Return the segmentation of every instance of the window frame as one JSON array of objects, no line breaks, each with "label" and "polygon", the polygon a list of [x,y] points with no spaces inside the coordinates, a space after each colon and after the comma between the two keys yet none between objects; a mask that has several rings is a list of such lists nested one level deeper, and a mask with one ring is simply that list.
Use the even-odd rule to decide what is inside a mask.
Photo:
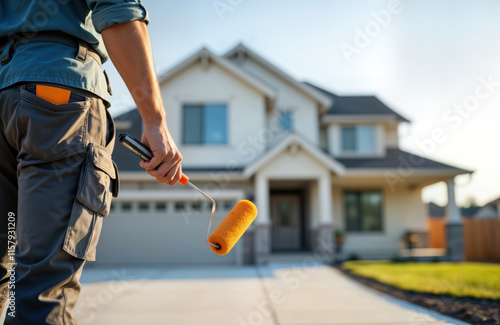
[{"label": "window frame", "polygon": [[[280,129],[282,132],[286,132],[293,131],[294,129],[294,113],[290,111],[280,111],[279,118],[280,125]],[[283,125],[284,127],[283,119],[284,115],[288,116],[289,118],[289,124],[290,124],[288,128],[284,128]]]},{"label": "window frame", "polygon": [[[377,126],[373,124],[341,124],[340,127],[340,143],[339,145],[340,149],[340,153],[344,155],[354,155],[358,156],[368,155],[366,156],[376,155],[378,152],[378,145],[377,130]],[[372,143],[372,147],[370,151],[361,151],[358,145],[359,129],[362,127],[369,127],[371,130],[373,139]],[[348,149],[344,149],[344,129],[348,128],[352,128],[354,131],[354,150]]]},{"label": "window frame", "polygon": [[[344,190],[342,200],[343,211],[344,231],[350,234],[380,234],[385,233],[385,213],[384,215],[385,197],[383,189],[368,189],[366,190]],[[362,197],[363,193],[378,193],[380,196],[380,230],[363,230],[364,220]],[[356,194],[356,204],[360,219],[359,221],[360,225],[359,229],[355,230],[349,230],[348,225],[346,203],[346,194]]]},{"label": "window frame", "polygon": [[[182,131],[181,129],[182,143],[183,146],[226,146],[230,145],[229,104],[225,102],[193,102],[191,103],[182,103],[181,106]],[[225,109],[225,143],[208,143],[206,139],[205,132],[205,127],[206,111],[208,106],[223,106]],[[190,143],[186,142],[186,108],[193,108],[197,107],[201,109],[201,125],[200,129],[201,137],[201,142],[194,143],[192,142]]]}]

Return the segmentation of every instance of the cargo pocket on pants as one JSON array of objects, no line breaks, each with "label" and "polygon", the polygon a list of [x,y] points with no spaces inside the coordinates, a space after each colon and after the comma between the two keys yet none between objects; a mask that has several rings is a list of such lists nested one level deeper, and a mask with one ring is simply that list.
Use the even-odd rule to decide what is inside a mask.
[{"label": "cargo pocket on pants", "polygon": [[81,172],[79,185],[76,198],[74,202],[66,235],[63,249],[72,256],[90,261],[95,261],[96,247],[100,235],[102,224],[102,219],[109,214],[112,196],[117,196],[118,192],[118,171],[108,152],[104,147],[91,143],[88,148],[87,157],[84,167]]}]

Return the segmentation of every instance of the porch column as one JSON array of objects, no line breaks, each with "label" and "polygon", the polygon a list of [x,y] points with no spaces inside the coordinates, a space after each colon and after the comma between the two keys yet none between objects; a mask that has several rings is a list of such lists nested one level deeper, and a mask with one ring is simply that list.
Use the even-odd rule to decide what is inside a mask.
[{"label": "porch column", "polygon": [[334,230],[333,224],[332,193],[331,176],[329,172],[318,180],[319,211],[319,220],[316,239],[316,244],[314,250],[315,255],[319,260],[321,262],[329,262],[333,260],[334,244],[333,234]]},{"label": "porch column", "polygon": [[319,179],[318,189],[319,193],[319,202],[320,206],[319,223],[321,225],[333,225],[332,206],[331,177],[329,173],[327,175]]},{"label": "porch column", "polygon": [[255,198],[258,211],[258,215],[255,221],[255,260],[257,264],[265,263],[271,251],[271,243],[270,232],[271,220],[270,218],[269,181],[265,176],[257,174],[255,178]]},{"label": "porch column", "polygon": [[446,210],[446,223],[449,224],[461,224],[461,218],[459,209],[457,205],[456,206],[455,193],[455,188],[454,179],[452,178],[447,180],[448,203]]},{"label": "porch column", "polygon": [[461,217],[459,208],[456,204],[455,195],[455,189],[454,178],[447,179],[448,204],[446,208],[446,233],[447,247],[448,259],[452,261],[462,261],[463,259],[464,252],[463,229]]}]

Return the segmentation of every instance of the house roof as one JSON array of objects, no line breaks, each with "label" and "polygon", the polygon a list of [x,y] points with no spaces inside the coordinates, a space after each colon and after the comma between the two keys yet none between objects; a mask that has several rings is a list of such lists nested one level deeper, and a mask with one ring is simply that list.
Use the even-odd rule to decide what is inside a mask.
[{"label": "house roof", "polygon": [[375,96],[339,96],[333,93],[311,83],[307,82],[304,83],[314,88],[333,99],[333,103],[329,108],[326,115],[354,115],[389,116],[394,118],[400,122],[410,122],[410,121],[387,106]]},{"label": "house roof", "polygon": [[[489,204],[484,205],[486,206],[480,207],[479,206],[461,207],[459,208],[461,217],[478,217],[480,218],[485,216],[484,215],[487,211],[489,217],[496,216],[496,211],[495,207]],[[438,205],[433,202],[429,202],[427,205],[429,217],[439,218],[440,217],[444,217],[446,214],[446,207]]]},{"label": "house roof", "polygon": [[264,153],[254,161],[244,168],[243,174],[246,176],[251,176],[261,168],[281,153],[292,145],[297,145],[332,171],[338,175],[342,175],[345,170],[344,166],[324,152],[293,131],[291,131],[282,137]]},{"label": "house roof", "polygon": [[216,55],[206,48],[204,47],[175,66],[158,77],[160,85],[179,73],[191,65],[198,62],[213,62],[225,70],[251,86],[263,94],[271,99],[276,98],[276,93],[273,89],[250,74],[222,57]]},{"label": "house roof", "polygon": [[350,169],[389,169],[400,168],[402,164],[408,163],[411,167],[417,169],[438,169],[455,171],[458,174],[472,173],[472,171],[467,170],[452,166],[432,160],[410,153],[404,151],[397,148],[387,148],[385,157],[349,158],[335,158],[346,167]]},{"label": "house roof", "polygon": [[290,84],[318,102],[324,113],[332,104],[332,98],[319,91],[313,87],[310,87],[309,85],[299,82],[294,78],[279,68],[248,48],[242,44],[239,44],[222,56],[225,58],[229,58],[236,55],[246,55],[254,60],[286,81]]},{"label": "house roof", "polygon": [[127,121],[131,122],[129,127],[125,130],[122,130],[117,128],[116,133],[116,139],[114,148],[112,156],[120,171],[142,171],[145,170],[138,165],[141,159],[134,154],[128,149],[119,143],[118,136],[122,133],[127,133],[137,139],[141,139],[142,133],[142,119],[137,108],[134,108],[113,118],[115,122]]},{"label": "house roof", "polygon": [[498,205],[496,204],[500,203],[500,197],[488,203],[489,204],[494,205]]},{"label": "house roof", "polygon": [[437,205],[437,204],[433,202],[429,202],[427,205],[428,212],[428,216],[431,217],[444,217],[445,215],[445,207]]},{"label": "house roof", "polygon": [[493,205],[491,205],[487,204],[479,209],[475,214],[474,217],[481,219],[492,218],[496,218],[498,217],[498,213],[496,207]]},{"label": "house roof", "polygon": [[[413,168],[420,169],[445,170],[454,172],[457,174],[472,173],[472,171],[459,168],[445,164],[394,148],[387,149],[386,156],[382,157],[358,158],[339,158],[331,156],[327,151],[321,149],[296,133],[292,131],[279,138],[273,145],[256,160],[247,166],[236,167],[233,172],[243,172],[247,175],[251,175],[262,166],[293,143],[299,144],[305,150],[322,162],[337,174],[342,174],[345,169],[371,169],[375,170],[399,168],[404,161],[411,163]],[[143,170],[139,165],[140,158],[137,157],[116,140],[113,157],[121,171],[141,171]],[[117,135],[123,132],[127,132],[134,137],[140,139],[142,130],[142,119],[137,109],[133,109],[114,118],[115,121],[131,121],[131,127],[125,131],[117,130]],[[184,171],[201,172],[219,171],[225,168],[214,166],[205,166],[200,168],[185,168]]]}]

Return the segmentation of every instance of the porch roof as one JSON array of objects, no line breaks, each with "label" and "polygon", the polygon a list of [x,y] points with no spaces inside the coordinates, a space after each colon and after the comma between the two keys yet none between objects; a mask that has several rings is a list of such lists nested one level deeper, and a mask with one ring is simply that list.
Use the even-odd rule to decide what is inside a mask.
[{"label": "porch roof", "polygon": [[335,159],[310,142],[293,131],[290,131],[277,139],[271,147],[254,161],[244,168],[243,174],[248,177],[250,177],[269,162],[279,155],[284,151],[293,146],[298,146],[309,154],[323,165],[339,176],[345,173],[345,167]]},{"label": "porch roof", "polygon": [[456,172],[457,175],[460,174],[474,173],[472,171],[449,165],[422,157],[396,148],[387,148],[385,157],[354,158],[335,158],[348,169],[373,169],[377,170],[384,169],[392,169],[407,166],[421,170],[429,169],[436,170],[445,170],[448,172]]}]

